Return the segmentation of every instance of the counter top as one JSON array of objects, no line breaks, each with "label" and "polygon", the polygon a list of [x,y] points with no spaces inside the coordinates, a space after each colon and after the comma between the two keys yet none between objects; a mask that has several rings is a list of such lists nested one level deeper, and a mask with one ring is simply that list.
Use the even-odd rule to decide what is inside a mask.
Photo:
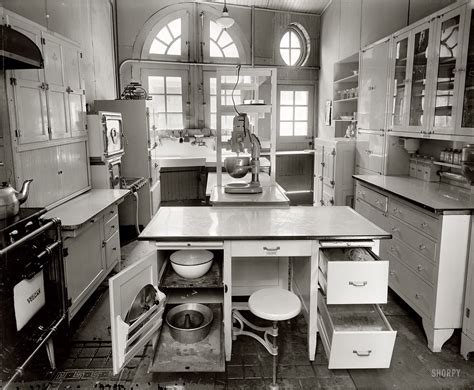
[{"label": "counter top", "polygon": [[57,207],[47,212],[44,216],[44,218],[59,218],[62,223],[62,228],[65,230],[75,230],[111,205],[117,202],[121,202],[123,198],[129,194],[130,190],[93,189],[85,193],[68,201]]},{"label": "counter top", "polygon": [[468,190],[442,183],[434,182],[426,182],[412,177],[400,176],[363,175],[353,175],[355,179],[374,186],[405,199],[433,212],[442,213],[444,212],[470,210],[474,209],[474,198]]},{"label": "counter top", "polygon": [[390,234],[381,229],[349,207],[344,206],[328,207],[299,206],[286,208],[234,207],[219,208],[213,207],[162,207],[140,235],[138,240],[153,241],[181,241],[185,240],[214,241],[218,240],[283,239],[291,240],[306,239],[348,239],[391,238]]}]

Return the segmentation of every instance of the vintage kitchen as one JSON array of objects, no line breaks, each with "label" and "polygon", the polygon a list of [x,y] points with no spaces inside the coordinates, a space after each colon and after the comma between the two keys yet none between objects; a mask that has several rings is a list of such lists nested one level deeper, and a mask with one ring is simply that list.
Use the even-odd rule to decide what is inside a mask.
[{"label": "vintage kitchen", "polygon": [[300,389],[473,388],[474,382],[474,265],[474,218],[474,0],[135,0],[0,0],[1,115],[0,165],[0,389],[120,388],[125,389]]}]

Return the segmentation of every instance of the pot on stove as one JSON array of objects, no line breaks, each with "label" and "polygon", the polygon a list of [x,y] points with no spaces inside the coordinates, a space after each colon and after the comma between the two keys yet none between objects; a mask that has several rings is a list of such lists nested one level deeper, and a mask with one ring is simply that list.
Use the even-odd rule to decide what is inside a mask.
[{"label": "pot on stove", "polygon": [[29,179],[24,182],[20,191],[20,192],[17,191],[6,182],[3,182],[0,187],[0,219],[5,219],[10,218],[18,214],[20,205],[26,201],[28,197],[30,184],[34,179]]}]

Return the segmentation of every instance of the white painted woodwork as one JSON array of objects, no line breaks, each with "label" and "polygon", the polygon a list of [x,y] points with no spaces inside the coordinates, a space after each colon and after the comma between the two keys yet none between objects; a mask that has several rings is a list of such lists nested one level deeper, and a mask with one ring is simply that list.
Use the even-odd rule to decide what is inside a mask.
[{"label": "white painted woodwork", "polygon": [[61,173],[60,175],[61,198],[65,198],[72,194],[76,194],[88,186],[89,181],[90,182],[88,170],[83,168],[88,165],[87,146],[85,141],[61,145],[57,147],[58,151],[58,166]]},{"label": "white painted woodwork", "polygon": [[314,197],[313,202],[314,206],[333,206],[350,205],[353,197],[353,188],[352,175],[354,174],[355,154],[355,140],[340,138],[327,139],[315,138],[314,143],[315,150],[314,169],[315,174],[314,181]]},{"label": "white painted woodwork", "polygon": [[[461,355],[467,360],[470,352],[474,351],[474,274],[474,245],[470,245],[469,252],[469,258],[466,285],[466,290],[464,304],[462,331],[461,338]],[[474,219],[471,217],[471,225],[470,242],[474,242]]]},{"label": "white painted woodwork", "polygon": [[275,240],[270,240],[266,241],[260,240],[258,242],[254,241],[234,241],[232,244],[232,256],[245,257],[257,256],[262,257],[269,256],[273,257],[278,256],[307,256],[311,255],[311,243],[307,241],[291,240],[287,241]]},{"label": "white painted woodwork", "polygon": [[358,130],[357,134],[355,162],[356,170],[356,174],[383,174],[386,154],[385,149],[385,132],[383,131]]},{"label": "white painted woodwork", "polygon": [[[422,317],[424,329],[427,336],[429,349],[434,352],[441,352],[442,345],[451,335],[455,328],[461,328],[463,308],[469,239],[470,213],[469,203],[459,201],[451,202],[440,202],[447,193],[437,184],[436,188],[428,186],[424,190],[422,185],[414,198],[408,194],[416,188],[408,178],[396,178],[396,189],[390,189],[391,193],[384,191],[383,187],[370,187],[376,188],[378,193],[388,198],[388,211],[381,214],[369,210],[376,210],[362,200],[355,203],[357,211],[379,226],[385,226],[393,234],[393,240],[381,240],[380,256],[390,261],[389,286]],[[435,207],[439,214],[434,214],[412,203],[406,199],[414,199],[419,204],[424,204],[428,207]],[[356,186],[356,193],[370,189],[358,179]],[[392,184],[390,177],[385,177],[388,190]],[[405,199],[397,197],[393,192],[401,194]],[[450,213],[454,206],[458,212]]]}]

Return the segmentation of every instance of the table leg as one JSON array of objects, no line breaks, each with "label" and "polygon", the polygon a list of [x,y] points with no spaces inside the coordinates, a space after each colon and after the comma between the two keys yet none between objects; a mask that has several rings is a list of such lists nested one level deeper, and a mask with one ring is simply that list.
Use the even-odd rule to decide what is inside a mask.
[{"label": "table leg", "polygon": [[309,310],[308,339],[308,347],[309,359],[313,361],[315,359],[317,343],[317,310],[318,288],[318,273],[319,251],[319,241],[314,241],[312,248],[312,253],[310,263],[311,264],[310,269],[311,274],[310,279],[310,299]]},{"label": "table leg", "polygon": [[231,360],[232,346],[232,275],[231,252],[231,246],[229,241],[225,241],[224,244],[223,276],[224,282],[224,309],[223,313],[224,325],[224,340],[226,362]]}]

